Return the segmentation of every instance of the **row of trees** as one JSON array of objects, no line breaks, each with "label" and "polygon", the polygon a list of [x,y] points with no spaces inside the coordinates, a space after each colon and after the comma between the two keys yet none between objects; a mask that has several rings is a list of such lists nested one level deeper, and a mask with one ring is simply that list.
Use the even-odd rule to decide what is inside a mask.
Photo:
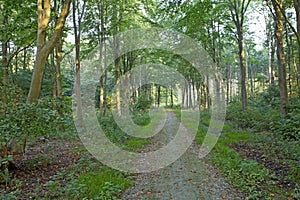
[{"label": "row of trees", "polygon": [[[35,102],[41,96],[50,96],[61,99],[74,87],[78,105],[78,116],[81,117],[81,100],[80,82],[81,62],[94,48],[99,48],[99,64],[100,68],[99,87],[97,98],[101,114],[105,115],[110,104],[116,104],[117,109],[121,112],[121,98],[119,85],[121,77],[135,67],[141,64],[159,60],[164,64],[171,66],[185,76],[188,81],[181,93],[181,97],[174,91],[175,87],[168,88],[154,84],[144,86],[136,91],[132,91],[131,104],[133,108],[137,102],[145,102],[158,105],[164,104],[172,106],[180,100],[183,107],[193,107],[200,101],[202,107],[209,108],[210,104],[209,77],[204,77],[178,56],[166,52],[150,50],[143,50],[135,51],[118,56],[119,41],[113,39],[115,50],[115,58],[113,66],[107,66],[106,61],[107,48],[106,39],[120,32],[135,28],[159,27],[175,29],[197,40],[211,56],[222,75],[221,83],[225,85],[227,102],[231,101],[238,95],[241,99],[243,111],[247,109],[247,99],[256,97],[258,92],[263,92],[272,87],[280,89],[281,115],[287,115],[289,100],[299,97],[300,92],[299,73],[300,53],[299,26],[299,0],[288,1],[276,0],[259,1],[239,0],[214,1],[210,0],[198,1],[159,1],[129,0],[125,1],[91,0],[29,0],[17,2],[0,0],[0,4],[2,12],[0,17],[1,25],[1,66],[2,102],[6,102],[3,94],[9,89],[9,84],[14,84],[21,88],[27,97],[27,103]],[[266,21],[265,33],[267,38],[262,48],[258,50],[256,45],[253,41],[249,24],[253,12],[264,14]],[[111,94],[115,85],[115,95]],[[5,105],[1,109],[5,114]],[[31,76],[30,83],[27,77]]]}]

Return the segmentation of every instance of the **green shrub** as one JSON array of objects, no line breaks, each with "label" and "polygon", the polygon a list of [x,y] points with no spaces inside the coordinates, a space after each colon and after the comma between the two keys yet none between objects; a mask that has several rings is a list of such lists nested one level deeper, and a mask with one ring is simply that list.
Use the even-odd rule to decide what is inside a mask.
[{"label": "green shrub", "polygon": [[149,98],[148,95],[144,94],[141,94],[137,99],[133,106],[134,112],[139,111],[146,111],[151,107],[152,103],[152,99]]},{"label": "green shrub", "polygon": [[291,140],[300,141],[300,112],[295,112],[297,111],[289,113],[286,117],[285,117],[277,121],[275,121],[271,123],[271,127],[273,132],[276,133],[277,137],[286,140]]}]

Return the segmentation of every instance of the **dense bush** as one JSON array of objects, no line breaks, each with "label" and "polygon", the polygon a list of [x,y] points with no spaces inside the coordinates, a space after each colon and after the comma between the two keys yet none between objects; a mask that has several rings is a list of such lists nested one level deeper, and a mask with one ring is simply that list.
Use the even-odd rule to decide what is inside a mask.
[{"label": "dense bush", "polygon": [[137,98],[136,102],[135,102],[133,107],[134,111],[144,111],[148,110],[151,106],[152,105],[152,101],[153,100],[149,99],[148,95],[144,94],[142,94]]},{"label": "dense bush", "polygon": [[[13,139],[18,138],[18,142],[24,141],[23,139],[28,137],[47,136],[52,134],[56,134],[59,129],[63,126],[63,127],[67,128],[72,125],[71,120],[71,105],[69,100],[62,102],[58,99],[45,98],[40,100],[35,103],[25,103],[21,102],[20,97],[21,92],[19,88],[13,85],[7,86],[2,85],[1,89],[6,91],[4,96],[3,94],[0,103],[0,152],[3,147],[8,145]],[[59,115],[60,110],[65,115],[63,116]]]},{"label": "dense bush", "polygon": [[228,109],[227,107],[226,119],[234,122],[234,123],[237,127],[245,129],[249,128],[254,130],[257,131],[270,130],[271,126],[270,125],[272,121],[276,121],[280,118],[278,109],[274,109],[269,106],[265,106],[253,105],[249,104],[248,109],[244,112],[241,107],[241,103],[237,102],[236,102],[229,104]]},{"label": "dense bush", "polygon": [[265,131],[263,130],[271,131],[276,134],[280,138],[289,140],[293,140],[300,141],[300,101],[295,100],[288,106],[289,114],[284,117],[280,116],[279,104],[274,102],[270,99],[266,93],[263,93],[253,102],[250,97],[248,108],[244,113],[241,108],[241,103],[237,101],[230,103],[227,109],[227,113],[226,118],[234,123],[237,127],[245,129],[248,128],[252,129],[255,131]]},{"label": "dense bush", "polygon": [[[281,120],[273,121],[271,124],[272,131],[280,138],[282,138],[286,140],[291,140],[300,141],[300,109],[293,109],[288,115],[280,119]],[[300,107],[300,102],[299,105]]]}]

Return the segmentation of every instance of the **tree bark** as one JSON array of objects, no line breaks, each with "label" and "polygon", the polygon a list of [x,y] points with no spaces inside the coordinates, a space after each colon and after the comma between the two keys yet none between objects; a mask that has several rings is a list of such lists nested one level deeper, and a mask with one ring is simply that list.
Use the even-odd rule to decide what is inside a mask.
[{"label": "tree bark", "polygon": [[[85,0],[81,11],[81,13],[76,13],[76,4],[75,0],[73,0],[73,13],[72,11],[73,17],[74,34],[75,38],[75,92],[77,103],[77,117],[80,127],[82,124],[82,118],[83,120],[82,111],[82,104],[81,93],[80,68],[81,68],[80,64],[80,59],[81,31],[81,20],[84,14],[85,6]],[[78,21],[76,21],[76,16],[78,19]],[[79,3],[79,1],[76,2]]]},{"label": "tree bark", "polygon": [[234,22],[236,28],[237,34],[238,47],[239,51],[240,69],[240,75],[241,75],[240,79],[241,89],[241,93],[242,109],[244,112],[247,108],[247,98],[246,79],[246,72],[245,55],[243,43],[244,42],[243,29],[245,14],[249,5],[251,1],[252,0],[245,1],[247,0],[241,0],[243,1],[238,0],[234,0],[234,3],[230,0],[229,0],[229,4],[230,8],[231,16]]},{"label": "tree bark", "polygon": [[297,71],[297,75],[296,73],[297,79],[298,94],[300,97],[300,88],[299,84],[300,74],[300,44],[299,40],[300,34],[300,0],[294,0],[294,6],[296,14],[297,31],[298,38],[297,42],[298,40],[298,60]]},{"label": "tree bark", "polygon": [[277,54],[278,68],[278,77],[279,81],[280,97],[280,103],[281,101],[280,109],[281,115],[285,116],[288,112],[287,108],[288,100],[287,84],[286,77],[286,65],[284,52],[283,35],[283,19],[281,11],[282,11],[282,0],[272,0],[273,7],[275,12],[274,20],[276,25],[275,33],[276,37]]},{"label": "tree bark", "polygon": [[49,42],[46,43],[46,38],[47,28],[49,23],[51,11],[51,4],[50,0],[38,0],[38,22],[37,45],[37,49],[33,73],[29,92],[27,100],[30,103],[35,101],[39,98],[41,90],[43,77],[45,72],[46,62],[49,55],[53,50],[57,42],[61,37],[67,16],[68,16],[70,7],[72,0],[65,0],[57,23],[53,34]]}]

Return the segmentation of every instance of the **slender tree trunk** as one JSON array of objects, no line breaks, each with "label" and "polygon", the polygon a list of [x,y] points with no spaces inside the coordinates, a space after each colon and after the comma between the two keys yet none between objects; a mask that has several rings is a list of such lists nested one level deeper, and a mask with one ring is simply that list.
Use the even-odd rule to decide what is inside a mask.
[{"label": "slender tree trunk", "polygon": [[269,66],[270,66],[269,72],[270,86],[274,86],[275,82],[275,65],[274,67],[275,59],[275,43],[274,38],[272,35],[270,47],[271,48],[270,57],[270,62]]},{"label": "slender tree trunk", "polygon": [[168,88],[166,86],[165,91],[165,99],[166,97],[165,102],[165,106],[168,106]]},{"label": "slender tree trunk", "polygon": [[191,80],[189,80],[189,86],[188,84],[189,90],[189,108],[192,108],[193,105],[192,102],[193,104],[192,99],[192,87]]},{"label": "slender tree trunk", "polygon": [[197,97],[198,108],[200,111],[201,107],[201,90],[200,92],[201,88],[200,83],[199,81],[196,85]]},{"label": "slender tree trunk", "polygon": [[[300,0],[294,0],[294,6],[296,14],[297,31],[298,37],[299,39],[300,35]],[[300,43],[298,39],[298,59],[297,72],[296,77],[297,75],[297,80],[298,94],[300,97],[300,87],[299,83],[300,75]]]},{"label": "slender tree trunk", "polygon": [[234,3],[230,0],[229,0],[229,4],[230,8],[231,16],[234,22],[236,28],[237,34],[238,47],[239,51],[240,69],[240,75],[241,93],[242,109],[244,112],[247,108],[247,90],[246,85],[247,77],[245,59],[244,42],[243,30],[243,26],[245,18],[245,14],[249,5],[251,1],[252,0],[240,0],[242,1],[234,0]]},{"label": "slender tree trunk", "polygon": [[27,61],[26,63],[27,57],[27,50],[25,49],[23,53],[23,70],[25,71],[27,67]]},{"label": "slender tree trunk", "polygon": [[174,105],[173,94],[173,88],[171,88],[171,96],[170,94],[171,100],[171,107],[172,109]]},{"label": "slender tree trunk", "polygon": [[195,107],[196,103],[196,99],[195,90],[195,84],[193,80],[192,81],[192,93],[193,99],[193,103],[192,107]]},{"label": "slender tree trunk", "polygon": [[[80,127],[82,124],[83,117],[82,114],[82,104],[81,93],[80,68],[81,68],[80,64],[80,55],[81,35],[81,20],[84,13],[84,8],[81,14],[77,14],[76,16],[76,2],[77,1],[73,0],[73,22],[75,41],[75,93],[77,102],[77,117]],[[77,19],[78,17],[78,21],[76,21]],[[78,0],[77,3],[79,3]]]},{"label": "slender tree trunk", "polygon": [[[5,36],[4,33],[1,37],[2,42],[1,40],[2,54],[2,65],[1,74],[2,72],[1,80],[4,84],[8,82],[8,40]],[[2,23],[3,27],[7,26],[8,20],[7,11],[4,11],[3,15],[3,19]]]},{"label": "slender tree trunk", "polygon": [[181,101],[182,105],[181,106],[183,110],[185,107],[185,94],[186,90],[184,86],[182,89],[182,103]]},{"label": "slender tree trunk", "polygon": [[103,116],[107,115],[106,114],[107,106],[107,94],[106,90],[107,82],[107,69],[106,71],[107,66],[106,53],[106,44],[104,41],[104,61],[103,59],[104,65],[103,64],[104,70],[103,85]]},{"label": "slender tree trunk", "polygon": [[230,64],[227,63],[226,66],[226,95],[227,99],[226,100],[227,104],[229,103],[230,99],[230,78],[231,80],[230,73],[231,73],[230,70]]},{"label": "slender tree trunk", "polygon": [[2,81],[3,83],[7,83],[8,81],[9,70],[8,69],[8,41],[3,41],[2,44],[2,68],[3,66],[2,71]]},{"label": "slender tree trunk", "polygon": [[243,29],[242,27],[238,27],[238,37],[239,55],[240,63],[241,83],[241,91],[242,105],[242,109],[244,112],[247,108],[247,96],[246,79],[246,71],[245,56],[243,44],[244,39],[243,38]]},{"label": "slender tree trunk", "polygon": [[121,83],[120,81],[121,73],[120,58],[117,56],[115,59],[115,70],[116,86],[116,103],[118,114],[121,115],[121,89],[120,91]]},{"label": "slender tree trunk", "polygon": [[289,91],[289,96],[291,99],[292,95],[292,73],[291,69],[293,68],[291,68],[292,62],[291,64],[292,60],[291,58],[293,54],[292,50],[293,48],[293,46],[292,35],[289,35],[289,32],[287,24],[285,24],[286,34],[287,51],[287,60],[288,64],[287,62],[288,68],[288,75]]},{"label": "slender tree trunk", "polygon": [[159,84],[157,94],[157,101],[158,109],[160,107],[160,103],[161,93],[161,87]]},{"label": "slender tree trunk", "polygon": [[280,92],[280,100],[281,104],[280,109],[282,115],[285,116],[288,112],[287,108],[288,100],[287,84],[286,77],[286,65],[284,52],[283,35],[283,20],[281,11],[282,9],[282,0],[272,0],[273,7],[274,7],[275,14],[274,21],[275,19],[276,29],[276,33],[275,31],[276,38],[278,69],[279,86]]},{"label": "slender tree trunk", "polygon": [[[58,41],[58,42],[55,49],[56,59],[56,74],[57,90],[57,94],[61,101],[62,99],[62,91],[61,74],[61,68],[62,52],[62,42],[61,37]],[[61,112],[60,114],[62,114]]]},{"label": "slender tree trunk", "polygon": [[[52,76],[52,96],[55,100],[57,96],[57,88],[56,73],[56,69],[54,56],[54,52],[52,52],[50,57],[51,59]],[[56,105],[53,106],[56,107]]]}]

